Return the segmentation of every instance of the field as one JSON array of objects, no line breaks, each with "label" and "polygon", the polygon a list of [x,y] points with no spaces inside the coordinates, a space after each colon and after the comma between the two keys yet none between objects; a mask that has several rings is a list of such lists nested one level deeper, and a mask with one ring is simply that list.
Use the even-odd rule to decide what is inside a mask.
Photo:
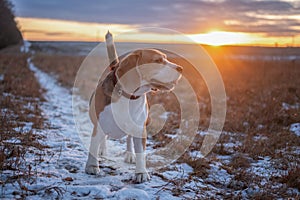
[{"label": "field", "polygon": [[[8,183],[15,183],[17,187],[22,188],[21,190],[17,190],[15,194],[25,194],[28,192],[25,184],[29,183],[34,181],[37,174],[35,174],[37,167],[43,160],[44,151],[47,146],[41,141],[45,138],[41,135],[36,134],[35,130],[43,129],[48,126],[42,114],[40,103],[46,100],[42,97],[44,92],[35,78],[33,72],[28,68],[27,61],[28,55],[19,53],[19,48],[13,47],[13,48],[2,50],[0,55],[1,93],[1,109],[0,160],[0,164],[1,178],[0,183],[2,187]],[[31,154],[36,160],[29,160],[27,156]]]},{"label": "field", "polygon": [[[201,156],[200,148],[209,124],[211,115],[210,96],[204,81],[201,77],[194,80],[193,73],[189,71],[190,67],[178,58],[171,58],[176,62],[183,65],[185,69],[185,76],[194,83],[193,87],[202,86],[196,90],[199,103],[200,120],[197,134],[192,144],[184,154],[174,163],[158,170],[151,171],[154,181],[144,186],[151,198],[167,198],[167,194],[176,197],[188,199],[199,198],[237,198],[265,199],[282,198],[290,198],[299,199],[300,172],[300,137],[299,132],[300,114],[300,48],[227,47],[209,47],[205,48],[216,64],[224,82],[227,99],[227,108],[226,119],[221,137],[211,153],[205,157]],[[48,101],[44,97],[47,93],[36,79],[27,62],[29,57],[34,66],[55,78],[61,86],[70,92],[73,86],[77,72],[87,53],[94,44],[76,43],[43,43],[33,42],[30,48],[31,55],[11,49],[1,50],[0,55],[1,97],[1,147],[0,151],[1,181],[2,188],[6,188],[10,184],[14,185],[9,194],[0,191],[0,197],[24,197],[32,195],[39,195],[41,191],[45,191],[56,194],[58,198],[62,198],[67,190],[66,183],[74,188],[77,176],[68,167],[66,175],[62,174],[60,185],[54,185],[37,189],[29,189],[39,177],[52,178],[56,173],[39,173],[39,165],[45,166],[44,161],[49,152],[53,152],[46,141],[47,133],[57,129],[56,118],[63,118],[65,110],[59,111],[51,118],[51,114],[45,114],[45,107],[42,102]],[[163,105],[168,112],[166,124],[161,131],[149,140],[148,148],[154,150],[166,145],[176,136],[180,120],[180,113],[174,95],[162,93],[148,95],[150,105],[159,104]],[[104,165],[104,171],[109,172],[108,177],[112,176],[120,177],[116,169]],[[136,188],[125,176],[125,180],[121,179],[122,183],[131,187]],[[81,192],[73,196],[71,192],[67,197],[85,197]],[[115,192],[121,189],[111,188],[112,197],[117,198]],[[41,158],[28,162],[27,152],[31,152],[29,158]],[[86,157],[81,157],[80,163],[84,163]],[[166,192],[165,196],[161,196],[161,192]],[[53,158],[63,159],[57,155]],[[151,126],[147,129],[151,134]],[[96,193],[92,197],[97,198]],[[187,50],[187,54],[192,53]],[[67,155],[62,155],[67,159]]]}]

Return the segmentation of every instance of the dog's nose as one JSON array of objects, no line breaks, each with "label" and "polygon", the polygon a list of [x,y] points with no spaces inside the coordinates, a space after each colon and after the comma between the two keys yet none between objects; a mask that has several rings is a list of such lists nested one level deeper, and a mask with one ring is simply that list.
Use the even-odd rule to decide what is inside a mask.
[{"label": "dog's nose", "polygon": [[177,66],[176,69],[179,73],[182,73],[183,69],[181,66]]}]

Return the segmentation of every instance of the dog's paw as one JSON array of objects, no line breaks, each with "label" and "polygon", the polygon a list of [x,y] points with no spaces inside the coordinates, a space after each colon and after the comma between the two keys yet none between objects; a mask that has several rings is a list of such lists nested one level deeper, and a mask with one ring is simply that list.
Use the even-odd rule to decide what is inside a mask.
[{"label": "dog's paw", "polygon": [[87,165],[85,169],[85,172],[88,174],[95,175],[99,175],[100,174],[100,170],[99,166],[91,165]]},{"label": "dog's paw", "polygon": [[150,180],[150,177],[148,173],[146,172],[142,173],[136,173],[135,176],[135,182],[138,183],[142,183]]},{"label": "dog's paw", "polygon": [[126,150],[125,157],[125,162],[128,163],[135,163],[135,154],[133,152],[127,151]]}]

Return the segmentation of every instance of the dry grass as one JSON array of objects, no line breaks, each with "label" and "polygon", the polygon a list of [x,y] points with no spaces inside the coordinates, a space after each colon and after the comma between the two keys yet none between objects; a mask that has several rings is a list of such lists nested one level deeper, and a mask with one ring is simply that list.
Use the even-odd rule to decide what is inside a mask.
[{"label": "dry grass", "polygon": [[262,125],[261,130],[276,131],[281,130],[285,125],[285,127],[300,120],[299,112],[296,110],[285,111],[282,107],[283,102],[294,105],[299,101],[300,96],[299,79],[300,71],[295,64],[287,61],[283,62],[275,61],[255,61],[251,62],[232,62],[227,65],[219,65],[222,76],[225,84],[227,95],[229,97],[228,106],[227,118],[225,125],[225,129],[229,131],[240,132],[253,133],[257,132],[259,125]]},{"label": "dry grass", "polygon": [[82,62],[85,57],[81,56],[58,55],[37,54],[35,54],[32,61],[38,67],[44,71],[50,74],[52,74],[56,76],[58,81],[65,86],[70,88],[74,86],[73,85],[75,80],[76,74]]},{"label": "dry grass", "polygon": [[296,188],[297,188],[299,192],[300,190],[300,176],[299,172],[300,168],[299,166],[296,166],[294,167],[290,170],[288,171],[287,175],[283,176],[281,181],[282,183],[286,183],[289,187]]},{"label": "dry grass", "polygon": [[[227,115],[224,130],[235,132],[241,132],[253,134],[263,132],[264,130],[271,131],[278,131],[292,123],[299,121],[300,117],[298,110],[283,110],[282,103],[294,104],[300,101],[300,82],[299,78],[300,72],[299,68],[300,61],[262,61],[264,60],[243,61],[224,58],[227,49],[217,51],[208,49],[217,65],[223,78],[227,95],[229,99],[227,103]],[[69,87],[73,86],[75,76],[84,58],[83,56],[55,55],[49,55],[37,53],[34,57],[33,61],[35,65],[47,72],[55,74],[60,82],[64,85]],[[201,110],[201,115],[205,118],[209,117],[210,113],[210,101],[207,89],[204,84],[199,91],[203,102],[208,105],[206,109]],[[189,63],[183,60],[175,60],[174,61],[185,66],[188,71],[185,75],[190,79],[192,79],[193,70],[188,67]],[[150,96],[150,103],[162,102],[161,100],[166,94],[161,95]],[[163,101],[164,105],[166,104],[166,108],[174,106],[177,111],[177,106],[169,105],[173,103]],[[207,127],[208,123],[205,119],[201,125]],[[202,84],[204,80],[191,80]],[[218,51],[222,51],[224,55],[220,56]]]},{"label": "dry grass", "polygon": [[[207,177],[210,164],[216,161],[218,155],[231,155],[232,158],[229,163],[222,166],[228,173],[235,176],[230,184],[222,187],[232,191],[243,190],[256,185],[262,188],[258,193],[254,193],[251,197],[256,199],[260,197],[271,198],[289,195],[287,191],[287,187],[299,188],[299,178],[297,173],[299,169],[299,155],[292,153],[292,149],[300,145],[300,138],[288,131],[289,125],[296,122],[300,122],[299,108],[283,109],[283,103],[294,105],[300,102],[300,60],[239,60],[225,57],[234,53],[231,48],[207,48],[216,63],[223,78],[228,99],[227,104],[227,114],[224,130],[233,134],[222,134],[220,140],[209,157],[205,159],[193,159],[185,154],[177,161],[187,163],[194,168],[195,173],[190,176],[203,178]],[[84,57],[37,54],[33,60],[36,65],[47,72],[54,73],[62,84],[69,87],[73,85],[74,77]],[[161,132],[153,137],[159,142],[156,147],[164,146],[170,139],[163,133],[174,134],[174,130],[178,128],[180,117],[178,104],[166,99],[166,94],[159,95],[148,95],[150,104],[162,103],[167,111],[174,111],[178,113],[170,118]],[[286,170],[287,174],[281,178],[274,176],[270,177],[269,181],[265,186],[261,186],[262,179],[247,170],[263,156],[271,157],[275,166],[279,162],[278,168]],[[209,123],[211,110],[209,93],[201,78],[192,78],[193,70],[186,70],[185,75],[197,84],[201,84],[202,88],[197,88],[200,102],[207,106],[200,106],[201,118],[199,126],[200,131],[207,129]],[[188,150],[199,150],[203,140],[202,136],[197,135],[193,144]],[[189,69],[187,61],[175,59],[174,61]],[[230,142],[237,142],[241,145],[236,145],[230,150],[225,145]],[[273,183],[285,183],[281,190],[272,187]],[[250,49],[246,55],[257,54],[254,49]],[[175,187],[175,194],[181,193],[180,187]],[[170,100],[175,98],[169,93]],[[289,163],[296,163],[296,168]],[[266,49],[272,53],[272,49]],[[242,194],[235,194],[239,197]],[[215,184],[220,187],[219,183]]]},{"label": "dry grass", "polygon": [[[40,103],[43,99],[42,94],[43,92],[34,76],[33,72],[28,69],[27,62],[27,55],[19,53],[16,49],[12,54],[12,51],[2,50],[0,53],[0,73],[3,78],[0,85],[0,101],[1,109],[0,116],[1,120],[0,131],[0,170],[3,175],[1,175],[1,186],[2,186],[8,183],[17,183],[19,190],[15,192],[24,197],[32,192],[27,189],[26,183],[32,183],[36,180],[37,164],[43,161],[43,150],[46,146],[42,145],[40,141],[43,137],[34,133],[36,129],[43,129],[45,125],[44,118],[41,116]],[[35,158],[34,162],[29,162],[28,158],[29,153]],[[7,169],[9,173],[4,173]]]}]

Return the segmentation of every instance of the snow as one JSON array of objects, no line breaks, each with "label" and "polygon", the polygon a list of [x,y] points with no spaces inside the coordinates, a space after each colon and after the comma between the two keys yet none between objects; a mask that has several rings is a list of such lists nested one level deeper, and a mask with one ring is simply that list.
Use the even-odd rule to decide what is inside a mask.
[{"label": "snow", "polygon": [[244,55],[240,54],[242,55],[238,55],[226,56],[230,59],[245,60],[256,60],[273,61],[288,61],[299,60],[300,58],[300,56],[298,55]]},{"label": "snow", "polygon": [[216,163],[210,165],[211,169],[209,170],[210,172],[207,181],[210,182],[222,183],[224,185],[228,185],[231,181],[233,177],[233,175],[228,174],[226,170],[222,169],[222,164],[220,162],[216,162]]},{"label": "snow", "polygon": [[200,152],[202,151],[198,151],[194,150],[195,151],[190,151],[189,154],[191,158],[196,159],[200,159],[204,157],[202,153]]},{"label": "snow", "polygon": [[[236,181],[224,165],[229,165],[233,155],[219,155],[209,161],[208,177],[192,176],[194,169],[186,163],[176,163],[170,164],[163,169],[156,169],[152,167],[148,167],[151,177],[151,181],[140,184],[134,184],[132,180],[135,168],[133,164],[124,163],[124,155],[126,147],[126,139],[108,141],[108,156],[101,159],[100,166],[102,174],[98,175],[87,175],[84,171],[85,164],[87,157],[92,126],[87,112],[88,102],[79,96],[72,96],[69,90],[57,83],[56,79],[35,67],[28,58],[29,67],[34,73],[41,86],[46,90],[45,97],[47,101],[41,103],[42,112],[50,124],[50,128],[43,130],[34,130],[46,138],[41,142],[49,146],[43,156],[44,162],[37,166],[37,174],[47,174],[47,176],[37,175],[35,182],[25,184],[28,189],[38,191],[30,195],[29,199],[53,199],[57,198],[66,199],[181,199],[199,199],[216,198],[222,199],[222,195],[240,195],[244,198],[248,198],[262,190],[258,186],[252,185],[247,189],[236,191],[229,189],[231,182]],[[261,177],[261,187],[269,183],[269,177],[280,176],[287,171],[275,169],[271,158],[266,156],[251,164],[247,171],[254,176]],[[3,186],[1,195],[9,199],[21,198],[21,194],[13,183],[8,183]],[[238,133],[223,132],[232,139],[223,145],[228,152],[234,153],[234,148],[243,145],[240,141],[234,139]],[[150,139],[147,146],[148,160],[153,163],[158,163],[165,158],[153,155],[155,142]],[[205,159],[200,151],[194,150],[187,154],[194,160]],[[300,136],[300,123],[290,124],[290,131]],[[72,104],[79,108],[75,114],[80,117],[76,120],[84,126],[75,127]],[[160,119],[165,120],[174,113],[166,112],[159,115]],[[29,53],[30,42],[25,42],[22,51]],[[178,187],[183,191],[178,198],[172,191]],[[31,129],[33,124],[25,123],[22,130]],[[198,137],[205,137],[208,133],[204,131],[198,131]],[[268,138],[261,136],[255,136],[254,141],[264,140]],[[29,155],[27,163],[34,163],[35,157]],[[13,171],[7,170],[1,172],[0,178]],[[283,104],[283,108],[292,109],[291,105]],[[171,138],[176,138],[177,134],[167,134]],[[12,139],[5,142],[19,142]],[[299,148],[293,150],[299,154]],[[280,184],[271,185],[280,188]],[[32,105],[26,105],[29,110]],[[248,122],[245,122],[244,126],[248,126]],[[2,113],[5,108],[1,108]]]},{"label": "snow", "polygon": [[284,110],[299,109],[300,108],[300,104],[298,103],[294,104],[294,105],[283,102],[282,105],[282,106]]},{"label": "snow", "polygon": [[27,132],[31,130],[32,130],[33,123],[31,122],[23,122],[24,126],[22,127],[15,127],[14,130],[18,132],[24,131]]},{"label": "snow", "polygon": [[170,180],[178,178],[188,178],[189,174],[193,172],[193,168],[187,164],[185,163],[181,164],[177,164],[173,166],[170,166],[170,170],[163,172],[162,175],[166,178]]},{"label": "snow", "polygon": [[257,142],[258,141],[267,140],[268,138],[269,137],[258,135],[256,136],[255,137],[254,135],[253,140]]},{"label": "snow", "polygon": [[[162,190],[161,188],[168,183],[167,181],[153,175],[151,181],[141,184],[133,184],[132,179],[136,165],[124,163],[125,139],[120,140],[109,140],[108,145],[109,149],[108,156],[102,159],[100,166],[102,173],[101,175],[89,175],[85,173],[84,168],[88,153],[85,142],[89,142],[91,132],[79,135],[75,127],[72,111],[72,96],[69,90],[60,86],[54,78],[35,67],[29,58],[28,60],[29,67],[34,73],[42,88],[46,90],[45,97],[46,101],[41,104],[43,114],[48,120],[50,124],[50,128],[43,130],[36,130],[37,133],[47,138],[41,142],[49,146],[43,158],[45,160],[39,165],[37,170],[39,174],[49,174],[46,176],[37,176],[35,183],[24,183],[28,189],[37,191],[37,194],[30,194],[30,199],[52,199],[56,198],[69,199],[92,199],[96,198],[101,199],[155,199],[158,197],[161,199],[178,199],[172,195],[171,190]],[[186,176],[194,170],[186,164],[175,165],[170,171],[176,176],[176,173]],[[9,198],[20,198],[20,194],[17,194],[13,185],[8,183],[2,188],[4,197]],[[89,103],[78,97],[76,102],[85,106]],[[88,116],[83,113],[83,117],[82,122],[89,124]],[[30,43],[25,43],[24,51],[28,51]],[[27,161],[33,163],[34,157],[28,157]],[[89,130],[90,125],[86,125],[85,131]],[[30,124],[25,124],[25,128],[30,126]],[[150,174],[154,171],[149,168]],[[177,168],[181,172],[176,172]],[[11,171],[2,173],[11,173]],[[86,110],[81,111],[86,113]]]},{"label": "snow", "polygon": [[130,188],[124,188],[115,193],[115,199],[123,200],[134,199],[141,199],[145,200],[150,199],[150,198],[146,192],[142,190],[138,189]]},{"label": "snow", "polygon": [[[268,156],[264,156],[266,157],[259,157],[259,160],[256,162],[252,163],[250,168],[246,171],[253,173],[252,174],[257,176],[261,178],[260,183],[261,186],[263,186],[269,183],[270,179],[270,177],[282,177],[282,175],[286,174],[286,171],[284,170],[277,169],[274,165],[274,163],[270,157]],[[280,183],[276,183],[276,184],[272,186],[276,186],[280,185]]]},{"label": "snow", "polygon": [[20,51],[24,53],[29,53],[30,52],[29,47],[30,49],[31,43],[29,41],[25,40],[23,42],[23,46],[20,47]]},{"label": "snow", "polygon": [[300,123],[294,123],[290,125],[290,129],[289,130],[295,134],[300,137]]},{"label": "snow", "polygon": [[1,142],[6,143],[19,144],[21,143],[21,140],[18,138],[11,138],[7,140],[4,140]]}]

